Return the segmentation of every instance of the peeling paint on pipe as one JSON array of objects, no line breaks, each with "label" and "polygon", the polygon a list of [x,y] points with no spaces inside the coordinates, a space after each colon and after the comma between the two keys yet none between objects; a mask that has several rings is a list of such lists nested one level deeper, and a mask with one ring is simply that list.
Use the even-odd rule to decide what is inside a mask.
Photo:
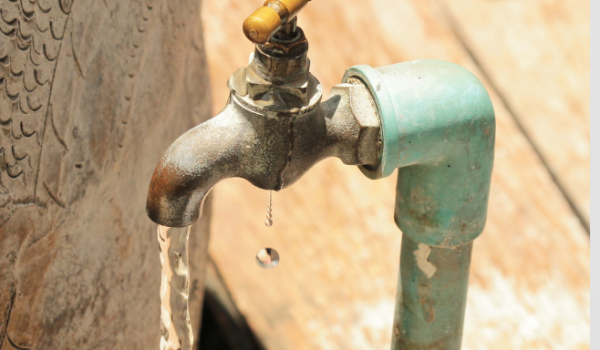
[{"label": "peeling paint on pipe", "polygon": [[402,302],[396,304],[396,311],[393,334],[393,350],[408,349],[413,350],[417,349],[456,350],[461,348],[462,337],[472,248],[473,242],[458,247],[448,248],[430,247],[428,262],[437,267],[436,273],[430,275],[414,262],[418,252],[423,251],[423,244],[419,243],[404,235],[402,240],[401,257],[401,264],[397,299]]},{"label": "peeling paint on pipe", "polygon": [[431,263],[428,259],[432,249],[431,247],[422,243],[418,243],[418,249],[414,253],[416,263],[419,269],[429,278],[433,276],[437,270],[436,266]]},{"label": "peeling paint on pipe", "polygon": [[495,131],[495,116],[489,95],[479,80],[465,69],[452,63],[432,60],[423,60],[402,63],[375,69],[368,66],[357,66],[347,70],[344,80],[360,79],[368,86],[375,99],[381,122],[383,149],[380,161],[376,166],[361,166],[362,173],[373,179],[387,177],[398,169],[395,221],[403,233],[401,265],[397,297],[392,349],[433,349],[456,350],[460,349],[465,309],[472,241],[481,234],[485,225],[494,153]]}]

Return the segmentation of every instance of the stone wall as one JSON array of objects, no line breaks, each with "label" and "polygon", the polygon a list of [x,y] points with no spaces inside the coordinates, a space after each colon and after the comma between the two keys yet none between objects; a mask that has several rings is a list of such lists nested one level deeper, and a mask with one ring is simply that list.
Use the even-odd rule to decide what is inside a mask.
[{"label": "stone wall", "polygon": [[[211,106],[198,0],[0,0],[0,349],[158,349],[160,264],[154,224],[145,215],[145,199],[152,172],[162,153],[178,135],[209,117]],[[191,311],[196,330],[199,322],[203,285],[199,266],[203,263],[208,236],[207,219],[193,230],[190,250],[192,274]]]}]

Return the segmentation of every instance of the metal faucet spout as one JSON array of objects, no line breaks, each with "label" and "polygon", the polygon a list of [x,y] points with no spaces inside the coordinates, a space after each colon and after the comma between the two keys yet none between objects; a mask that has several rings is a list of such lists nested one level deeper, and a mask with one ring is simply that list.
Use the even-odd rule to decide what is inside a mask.
[{"label": "metal faucet spout", "polygon": [[482,233],[485,225],[494,155],[495,117],[490,97],[481,82],[465,69],[452,63],[430,60],[407,62],[379,68],[356,66],[347,70],[342,84],[335,86],[328,101],[322,101],[321,85],[309,70],[308,43],[294,16],[309,0],[278,0],[267,2],[244,23],[244,31],[248,38],[257,44],[247,67],[241,68],[229,78],[230,98],[224,110],[217,116],[182,135],[166,152],[157,167],[151,182],[147,203],[148,216],[158,224],[171,227],[189,226],[199,218],[203,201],[211,188],[221,180],[233,177],[243,178],[261,189],[278,191],[293,184],[316,163],[328,157],[337,157],[348,165],[359,165],[362,172],[373,180],[386,177],[397,171],[398,178],[395,220],[403,235],[392,349],[422,348],[460,350],[473,241]]},{"label": "metal faucet spout", "polygon": [[[241,156],[253,131],[247,120],[240,118],[233,112],[234,108],[230,104],[217,116],[191,129],[176,140],[167,150],[158,164],[151,180],[147,202],[147,213],[152,220],[162,225],[172,227],[181,227],[189,225],[198,219],[204,199],[212,187],[222,179],[242,175],[238,160]],[[273,179],[265,178],[262,180],[267,183]]]},{"label": "metal faucet spout", "polygon": [[292,20],[289,34],[285,29],[264,45],[257,45],[248,67],[241,68],[232,75],[228,82],[231,93],[225,109],[217,116],[185,133],[170,146],[157,166],[151,181],[147,203],[147,213],[152,220],[163,226],[180,227],[191,225],[199,218],[203,202],[210,189],[221,180],[233,177],[244,178],[257,187],[268,190],[280,190],[291,185],[315,164],[326,157],[337,157],[348,165],[365,165],[378,163],[382,149],[381,142],[380,119],[374,98],[366,85],[359,79],[350,80],[335,87],[328,101],[321,102],[322,92],[320,82],[309,72],[308,43],[301,29]]},{"label": "metal faucet spout", "polygon": [[251,110],[246,96],[239,96],[234,89],[227,105],[220,114],[188,131],[175,141],[165,153],[157,166],[151,181],[147,203],[147,213],[152,220],[163,226],[180,227],[191,225],[199,218],[203,201],[212,187],[221,180],[233,177],[244,178],[260,189],[279,190],[293,184],[316,163],[327,157],[339,157],[344,163],[356,165],[378,163],[380,150],[380,137],[379,120],[374,101],[366,86],[358,81],[354,84],[342,84],[334,88],[330,99],[322,103],[318,101],[311,107],[285,113],[280,111],[274,114],[270,111]]}]

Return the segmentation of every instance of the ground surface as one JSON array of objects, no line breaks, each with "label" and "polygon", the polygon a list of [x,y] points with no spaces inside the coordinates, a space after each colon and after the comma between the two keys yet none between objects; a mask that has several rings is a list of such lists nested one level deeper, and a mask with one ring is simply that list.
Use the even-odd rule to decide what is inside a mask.
[{"label": "ground surface", "polygon": [[[300,23],[309,38],[313,74],[322,82],[325,94],[341,80],[345,69],[356,64],[379,66],[416,59],[440,59],[462,64],[482,80],[491,94],[497,117],[496,156],[487,228],[475,244],[463,344],[465,349],[589,349],[590,296],[589,287],[589,1],[443,0],[320,0],[311,2],[300,16]],[[232,300],[266,349],[389,349],[401,236],[393,221],[396,176],[375,182],[367,179],[356,169],[331,158],[317,165],[295,185],[274,195],[274,227],[264,227],[267,193],[240,179],[228,180],[216,186],[210,253]],[[228,93],[225,81],[237,68],[246,64],[253,47],[242,35],[241,23],[262,1],[211,0],[202,5],[215,114],[224,106]],[[266,246],[278,249],[282,259],[279,268],[262,271],[254,261],[255,252]]]}]

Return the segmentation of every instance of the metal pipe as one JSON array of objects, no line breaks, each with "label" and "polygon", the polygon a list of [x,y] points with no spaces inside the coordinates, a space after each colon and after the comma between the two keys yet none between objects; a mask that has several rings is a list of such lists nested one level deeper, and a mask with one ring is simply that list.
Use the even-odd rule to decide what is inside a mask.
[{"label": "metal pipe", "polygon": [[[366,86],[357,81],[352,84],[343,84],[335,86],[328,101],[321,102],[321,88],[317,80],[308,73],[308,66],[291,62],[289,57],[268,57],[274,70],[262,69],[267,53],[263,50],[256,50],[250,67],[241,69],[231,77],[228,84],[232,92],[226,108],[219,115],[190,130],[175,141],[165,153],[156,168],[151,181],[147,203],[147,213],[152,220],[161,225],[171,227],[181,227],[190,225],[198,219],[205,196],[216,183],[224,179],[234,177],[244,178],[261,189],[278,190],[290,186],[319,161],[328,157],[337,157],[347,164],[376,164],[380,156],[380,128],[374,101]],[[305,67],[307,74],[297,74],[298,78],[290,82],[275,84],[271,81],[281,79],[282,60],[295,67]],[[294,56],[296,60],[306,60],[305,54]]]},{"label": "metal pipe", "polygon": [[398,169],[395,221],[403,233],[402,256],[398,289],[403,297],[397,299],[393,349],[435,349],[460,350],[472,241],[484,231],[494,153],[495,131],[495,117],[490,98],[480,81],[464,68],[448,62],[425,60],[408,62],[376,69],[367,66],[357,66],[348,70],[344,80],[359,79],[367,84],[376,101],[382,128],[383,149],[381,161],[375,166],[361,166],[363,173],[374,179],[388,176]]},{"label": "metal pipe", "polygon": [[442,61],[413,61],[376,69],[366,66],[356,66],[347,71],[342,84],[335,87],[328,101],[321,102],[321,87],[317,79],[309,73],[308,44],[300,28],[294,33],[284,33],[255,49],[249,67],[238,70],[227,82],[232,94],[222,114],[187,132],[169,148],[156,168],[149,191],[147,210],[151,219],[164,226],[178,227],[191,225],[199,216],[201,204],[209,190],[220,180],[231,177],[242,177],[261,189],[278,190],[290,186],[318,161],[333,156],[340,158],[344,163],[358,165],[369,178],[376,179],[388,176],[398,169],[398,178],[395,219],[403,234],[402,254],[392,349],[432,349],[459,350],[461,342],[472,241],[480,235],[485,225],[493,159],[495,132],[495,118],[491,101],[481,82],[462,67]]},{"label": "metal pipe", "polygon": [[393,349],[428,349],[447,350],[460,349],[463,330],[463,321],[465,313],[471,255],[473,242],[453,248],[432,247],[423,243],[419,243],[405,234],[402,239],[400,273],[398,281],[397,298],[393,331]]}]

